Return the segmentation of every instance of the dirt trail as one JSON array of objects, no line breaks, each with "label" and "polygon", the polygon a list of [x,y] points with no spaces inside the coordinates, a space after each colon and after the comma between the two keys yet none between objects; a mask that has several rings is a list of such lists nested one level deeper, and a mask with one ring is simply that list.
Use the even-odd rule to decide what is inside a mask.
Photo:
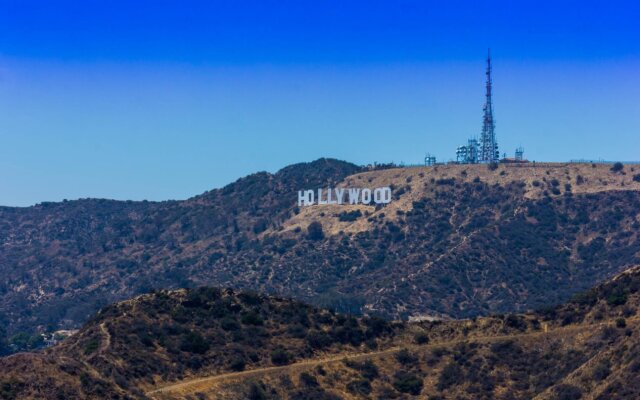
[{"label": "dirt trail", "polygon": [[111,343],[111,336],[104,322],[102,322],[99,326],[101,331],[104,336],[105,339],[101,344],[99,353],[103,353],[110,347]]},{"label": "dirt trail", "polygon": [[483,343],[520,338],[531,338],[541,336],[550,336],[575,331],[591,329],[609,324],[609,321],[597,324],[587,325],[566,326],[547,331],[538,331],[525,333],[504,335],[492,335],[462,338],[453,340],[436,342],[423,345],[407,345],[397,346],[376,352],[344,354],[318,359],[311,359],[283,366],[259,368],[245,371],[226,373],[206,377],[194,378],[148,391],[146,395],[152,398],[164,394],[184,395],[199,392],[205,392],[217,384],[223,382],[249,378],[253,378],[270,374],[275,374],[286,372],[309,370],[319,365],[340,362],[344,360],[359,361],[375,358],[379,358],[395,354],[402,349],[417,350],[422,350],[444,346],[449,346],[467,342],[478,342]]},{"label": "dirt trail", "polygon": [[[578,380],[581,378],[580,374],[592,367],[593,367],[600,361],[613,358],[612,352],[614,352],[617,348],[608,348],[595,354],[590,358],[559,381],[534,397],[533,400],[541,400],[553,398],[553,389],[559,384],[571,384],[579,386]],[[593,400],[599,397],[608,386],[614,376],[619,375],[624,371],[624,367],[621,364],[618,369],[612,373],[607,377],[608,379],[601,382],[590,390],[583,398],[587,400]],[[638,323],[639,318],[637,317],[627,319],[627,323]]]}]

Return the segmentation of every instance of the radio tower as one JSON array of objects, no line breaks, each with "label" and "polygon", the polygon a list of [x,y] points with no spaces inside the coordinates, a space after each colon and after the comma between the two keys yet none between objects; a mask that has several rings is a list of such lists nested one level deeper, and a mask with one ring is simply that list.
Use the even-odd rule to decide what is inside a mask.
[{"label": "radio tower", "polygon": [[488,51],[487,64],[487,69],[486,73],[487,77],[486,86],[486,101],[484,107],[483,127],[480,139],[480,145],[478,157],[478,161],[484,163],[491,163],[498,162],[499,156],[498,146],[495,134],[495,129],[492,104],[492,95],[491,62],[490,51]]}]

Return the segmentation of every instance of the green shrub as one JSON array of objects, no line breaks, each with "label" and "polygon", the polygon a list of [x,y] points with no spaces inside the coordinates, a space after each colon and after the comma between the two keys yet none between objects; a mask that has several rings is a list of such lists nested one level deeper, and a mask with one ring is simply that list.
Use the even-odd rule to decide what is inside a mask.
[{"label": "green shrub", "polygon": [[260,315],[253,311],[249,311],[249,312],[243,314],[241,318],[241,320],[242,324],[249,325],[262,325],[264,322]]},{"label": "green shrub", "polygon": [[267,394],[266,394],[264,389],[258,384],[254,382],[252,382],[249,388],[248,394],[247,396],[248,400],[266,400],[268,399]]},{"label": "green shrub", "polygon": [[396,355],[396,359],[400,364],[405,365],[413,364],[417,362],[418,358],[414,355],[410,353],[407,349],[401,349]]},{"label": "green shrub", "polygon": [[317,379],[312,375],[306,372],[302,372],[299,377],[300,379],[300,383],[306,387],[318,387],[319,385]]},{"label": "green shrub", "polygon": [[346,387],[349,392],[355,395],[368,396],[371,392],[372,388],[370,382],[365,379],[357,379],[348,383]]},{"label": "green shrub", "polygon": [[5,399],[10,400],[17,399],[18,393],[24,385],[24,383],[15,381],[4,381],[0,383],[0,399]]},{"label": "green shrub", "polygon": [[284,349],[279,347],[279,348],[274,349],[271,353],[271,361],[276,365],[285,365],[290,363],[291,361],[291,355]]},{"label": "green shrub", "polygon": [[459,385],[463,383],[464,379],[463,373],[459,365],[455,362],[451,362],[445,366],[443,370],[440,375],[437,385],[438,390],[443,390],[448,388],[454,385]]},{"label": "green shrub", "polygon": [[100,342],[99,339],[95,338],[92,338],[85,344],[84,349],[84,353],[85,355],[89,355],[95,352],[99,347]]},{"label": "green shrub", "polygon": [[573,296],[571,301],[580,305],[591,306],[595,305],[598,300],[597,292],[594,290],[587,290],[589,291],[580,292]]},{"label": "green shrub", "polygon": [[378,377],[379,373],[378,369],[374,363],[370,360],[367,360],[362,363],[354,362],[356,361],[346,360],[345,365],[360,372],[361,376],[366,379],[370,381]]},{"label": "green shrub", "polygon": [[450,185],[450,186],[455,184],[455,178],[439,178],[441,179],[437,179],[435,183],[438,185]]},{"label": "green shrub", "polygon": [[240,355],[237,355],[230,359],[229,368],[234,371],[242,371],[245,369],[246,363],[244,357]]},{"label": "green shrub", "polygon": [[627,295],[624,293],[611,293],[607,298],[607,304],[611,306],[618,306],[623,305],[626,303],[627,299]]},{"label": "green shrub", "polygon": [[414,341],[415,343],[420,345],[429,343],[429,338],[427,334],[423,332],[419,332],[414,335]]},{"label": "green shrub", "polygon": [[561,384],[554,388],[554,395],[555,395],[554,399],[559,400],[577,400],[582,398],[582,391],[577,387],[570,385],[565,384]]},{"label": "green shrub", "polygon": [[193,353],[198,354],[203,354],[207,352],[210,346],[209,344],[199,333],[191,331],[186,334],[182,337],[180,348],[181,351]]},{"label": "green shrub", "polygon": [[333,343],[333,339],[327,332],[314,330],[313,331],[309,331],[306,337],[306,342],[314,349],[322,349],[328,347]]},{"label": "green shrub", "polygon": [[311,240],[320,240],[324,238],[324,234],[322,225],[319,221],[315,221],[311,223],[310,223],[307,229],[308,234],[307,237]]},{"label": "green shrub", "polygon": [[596,381],[600,381],[604,380],[607,376],[609,376],[611,372],[609,364],[607,361],[603,361],[605,362],[600,362],[595,368],[592,375],[593,377]]},{"label": "green shrub", "polygon": [[508,315],[505,319],[505,325],[508,327],[516,329],[520,331],[525,331],[527,328],[527,324],[525,320],[515,315]]},{"label": "green shrub", "polygon": [[306,338],[307,334],[307,328],[303,325],[298,323],[290,326],[287,329],[287,331],[292,337],[297,338]]},{"label": "green shrub", "polygon": [[423,382],[419,377],[412,373],[408,372],[401,371],[395,374],[395,379],[393,385],[395,389],[402,393],[408,393],[412,395],[419,395],[422,390],[423,386]]},{"label": "green shrub", "polygon": [[339,221],[346,222],[352,222],[356,220],[362,216],[362,214],[360,210],[355,210],[353,211],[345,212],[341,212],[339,215]]},{"label": "green shrub", "polygon": [[24,332],[20,332],[10,338],[9,342],[19,351],[27,351],[39,348],[44,345],[44,341],[43,336],[37,333],[32,335]]},{"label": "green shrub", "polygon": [[615,162],[611,168],[611,171],[614,172],[619,172],[623,170],[624,169],[624,165],[620,162]]},{"label": "green shrub", "polygon": [[221,323],[221,328],[225,330],[226,331],[236,331],[240,329],[241,329],[241,327],[237,320],[231,317],[225,317],[221,320],[220,325]]},{"label": "green shrub", "polygon": [[244,291],[238,295],[238,298],[245,304],[252,306],[261,304],[263,302],[263,298],[259,293],[251,291]]}]

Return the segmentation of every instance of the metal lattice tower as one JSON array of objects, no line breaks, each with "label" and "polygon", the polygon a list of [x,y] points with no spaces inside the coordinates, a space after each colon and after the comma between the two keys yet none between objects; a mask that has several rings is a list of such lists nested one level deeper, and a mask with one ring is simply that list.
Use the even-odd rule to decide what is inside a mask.
[{"label": "metal lattice tower", "polygon": [[486,73],[487,77],[486,86],[486,101],[484,107],[483,127],[480,139],[478,157],[478,161],[484,163],[493,163],[499,161],[499,152],[495,132],[492,102],[492,83],[491,72],[492,72],[490,51],[488,52],[487,63],[487,69]]}]

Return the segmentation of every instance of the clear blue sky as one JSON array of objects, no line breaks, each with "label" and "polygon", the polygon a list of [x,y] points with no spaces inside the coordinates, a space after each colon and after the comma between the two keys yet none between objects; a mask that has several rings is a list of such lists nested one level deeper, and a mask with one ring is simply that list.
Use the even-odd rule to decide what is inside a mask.
[{"label": "clear blue sky", "polygon": [[328,156],[363,164],[375,161],[419,163],[428,151],[445,161],[454,157],[455,147],[480,132],[484,84],[484,57],[489,46],[494,57],[495,109],[500,150],[512,154],[515,147],[523,144],[527,158],[539,160],[597,159],[640,160],[640,6],[637,1],[303,1],[54,1],[0,0],[0,205],[30,205],[38,202],[89,197],[162,200],[186,198],[260,170],[274,171],[288,164]]}]

